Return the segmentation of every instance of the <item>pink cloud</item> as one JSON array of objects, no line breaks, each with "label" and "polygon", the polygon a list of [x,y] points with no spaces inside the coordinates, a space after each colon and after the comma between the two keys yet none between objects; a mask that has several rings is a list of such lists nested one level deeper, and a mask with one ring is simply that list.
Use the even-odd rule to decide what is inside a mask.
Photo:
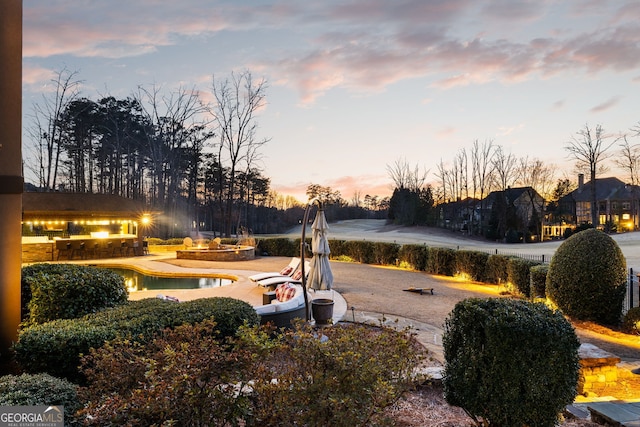
[{"label": "pink cloud", "polygon": [[25,64],[22,71],[22,78],[23,84],[28,85],[37,85],[55,78],[55,73],[49,69],[42,67]]},{"label": "pink cloud", "polygon": [[589,110],[592,113],[597,113],[605,111],[610,109],[614,107],[620,102],[620,98],[618,97],[614,97],[610,99],[595,106]]},{"label": "pink cloud", "polygon": [[[27,57],[46,57],[54,55],[69,54],[88,57],[98,56],[109,58],[117,58],[141,55],[154,51],[158,46],[173,45],[176,34],[186,36],[218,31],[227,27],[227,23],[221,17],[221,8],[214,8],[206,1],[191,2],[191,7],[187,9],[182,3],[176,2],[159,3],[151,0],[96,2],[82,6],[70,0],[54,2],[42,1],[38,3],[34,0],[29,6],[24,8],[24,22],[23,55]],[[200,10],[195,15],[192,10]]]},{"label": "pink cloud", "polygon": [[[341,88],[358,92],[378,92],[404,79],[437,76],[432,86],[442,89],[497,81],[509,83],[579,71],[595,73],[607,70],[626,71],[640,65],[640,7],[631,3],[613,11],[612,24],[604,29],[580,34],[568,32],[575,20],[610,12],[597,2],[580,10],[581,15],[565,15],[567,29],[557,32],[538,29],[537,18],[552,11],[553,2],[526,0],[497,0],[486,5],[468,0],[405,0],[394,2],[383,0],[353,0],[339,3],[301,3],[285,0],[262,6],[239,5],[233,2],[212,7],[208,0],[191,0],[186,7],[180,2],[169,3],[150,0],[95,2],[85,3],[81,6],[71,0],[48,1],[32,0],[25,10],[24,57],[33,58],[64,54],[112,58],[147,54],[186,37],[208,37],[222,30],[239,33],[249,29],[273,30],[295,26],[301,28],[295,48],[280,47],[278,52],[251,61],[273,81],[295,87],[303,104],[310,104],[333,88]],[[515,23],[521,25],[513,38],[490,38],[491,34]],[[484,37],[467,34],[469,26]],[[485,22],[490,22],[492,26],[475,28]]]},{"label": "pink cloud", "polygon": [[335,191],[340,191],[342,198],[349,202],[357,191],[363,199],[365,195],[378,196],[379,198],[390,197],[393,191],[389,178],[385,175],[361,175],[359,176],[342,176],[322,182],[299,182],[292,185],[281,185],[274,182],[272,186],[274,190],[281,194],[285,194],[293,196],[303,203],[307,200],[306,191],[310,184],[316,184],[328,187]]}]

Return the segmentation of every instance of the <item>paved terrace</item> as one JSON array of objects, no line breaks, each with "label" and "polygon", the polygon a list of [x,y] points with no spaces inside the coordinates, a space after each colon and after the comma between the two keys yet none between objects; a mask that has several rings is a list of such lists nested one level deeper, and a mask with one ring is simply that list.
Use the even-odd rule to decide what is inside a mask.
[{"label": "paved terrace", "polygon": [[[397,280],[398,273],[430,277],[424,274],[380,268],[352,263],[331,262],[334,275],[334,291],[310,291],[311,298],[329,298],[334,300],[333,321],[343,320],[375,324],[383,323],[400,328],[411,327],[417,335],[419,339],[438,361],[444,362],[441,343],[442,329],[435,324],[442,324],[443,318],[451,308],[434,313],[433,324],[405,317],[391,303],[387,307],[369,303],[369,297],[375,300],[385,300],[385,283],[403,283]],[[129,267],[150,275],[181,275],[187,277],[223,276],[237,280],[233,285],[205,289],[163,290],[138,291],[131,294],[130,299],[135,300],[155,297],[160,294],[175,297],[182,301],[206,297],[221,296],[240,299],[254,306],[262,305],[262,295],[266,290],[247,278],[253,274],[268,271],[279,271],[290,259],[285,257],[259,257],[252,261],[230,262],[202,261],[176,259],[174,253],[154,253],[140,257],[68,261],[69,262],[108,267]],[[397,289],[401,297],[420,305],[433,296],[405,293]],[[358,296],[358,291],[354,292],[350,288],[360,286],[364,283],[378,288],[378,292],[363,293],[364,299]],[[342,294],[341,288],[347,291],[357,303],[349,305]],[[434,288],[433,283],[425,283],[425,287]]]}]

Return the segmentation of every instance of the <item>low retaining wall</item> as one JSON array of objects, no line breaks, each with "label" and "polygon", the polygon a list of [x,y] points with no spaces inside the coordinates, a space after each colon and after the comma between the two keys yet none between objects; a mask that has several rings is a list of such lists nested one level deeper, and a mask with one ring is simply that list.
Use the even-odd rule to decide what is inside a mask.
[{"label": "low retaining wall", "polygon": [[255,257],[255,248],[251,246],[234,246],[229,248],[217,249],[196,249],[176,250],[176,258],[179,259],[200,260],[207,261],[238,261],[253,260]]},{"label": "low retaining wall", "polygon": [[44,243],[22,243],[22,262],[24,263],[47,262],[54,261],[57,255],[55,251],[54,244],[53,242],[48,242]]},{"label": "low retaining wall", "polygon": [[593,345],[585,343],[581,345],[579,349],[580,363],[580,372],[578,390],[579,394],[589,393],[589,392],[598,394],[607,388],[616,384],[618,380],[618,370],[617,365],[620,361],[620,358]]}]

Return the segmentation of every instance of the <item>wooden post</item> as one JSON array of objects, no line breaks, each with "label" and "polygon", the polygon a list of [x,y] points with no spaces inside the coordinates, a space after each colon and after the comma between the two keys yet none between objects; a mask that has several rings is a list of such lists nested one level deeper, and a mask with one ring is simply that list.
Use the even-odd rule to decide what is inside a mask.
[{"label": "wooden post", "polygon": [[17,337],[17,330],[21,317],[21,219],[23,186],[21,141],[22,125],[21,119],[22,87],[22,0],[1,0],[0,5],[0,237],[0,355],[4,360],[8,355],[8,350]]}]

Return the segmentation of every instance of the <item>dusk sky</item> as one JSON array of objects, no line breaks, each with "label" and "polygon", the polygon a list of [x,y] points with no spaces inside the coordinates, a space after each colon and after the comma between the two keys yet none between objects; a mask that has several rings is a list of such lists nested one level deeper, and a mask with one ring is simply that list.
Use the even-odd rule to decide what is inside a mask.
[{"label": "dusk sky", "polygon": [[[386,167],[401,159],[430,171],[429,178],[435,182],[438,162],[451,163],[460,149],[470,148],[474,140],[491,140],[516,156],[540,159],[572,174],[565,144],[585,125],[600,125],[610,134],[626,133],[640,122],[640,2],[616,0],[401,0],[285,1],[137,0],[24,0],[23,49],[23,125],[27,127],[33,101],[40,103],[56,72],[64,68],[77,72],[83,82],[82,95],[95,100],[107,95],[125,99],[140,86],[161,86],[164,92],[194,87],[210,98],[212,76],[225,79],[234,71],[250,70],[254,77],[268,80],[267,107],[256,117],[260,127],[258,138],[272,139],[263,148],[261,166],[276,191],[306,200],[303,192],[310,183],[333,187],[348,201],[354,193],[387,196],[393,191]],[[628,141],[640,143],[636,136]]]}]

